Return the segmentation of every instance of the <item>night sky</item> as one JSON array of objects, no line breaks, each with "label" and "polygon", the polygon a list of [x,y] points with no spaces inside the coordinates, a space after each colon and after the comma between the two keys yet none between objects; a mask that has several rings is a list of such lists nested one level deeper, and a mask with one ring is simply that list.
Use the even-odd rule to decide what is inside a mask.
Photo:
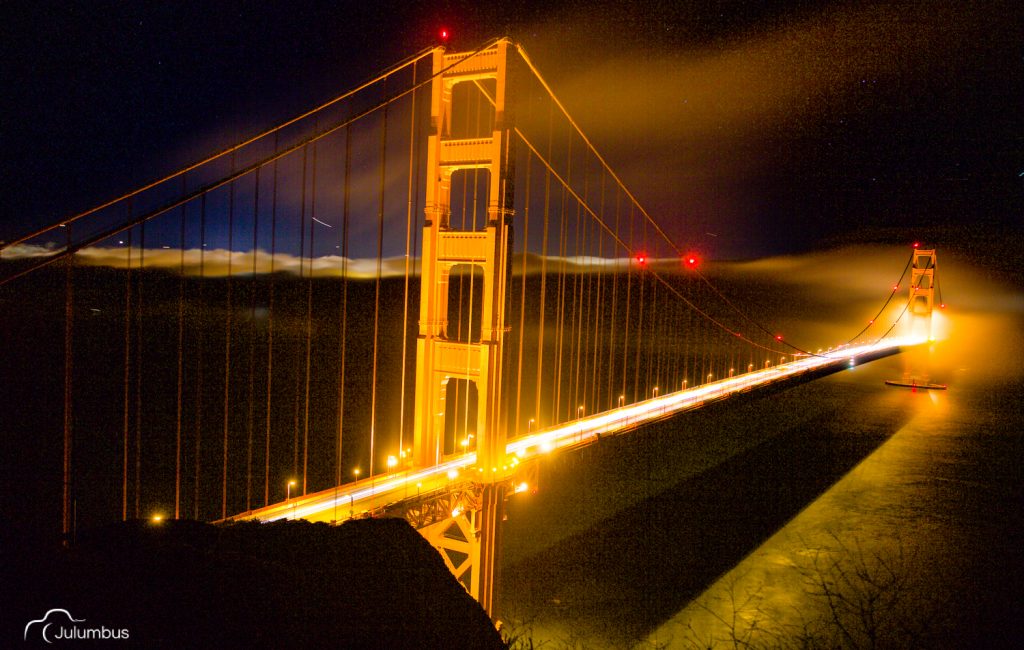
[{"label": "night sky", "polygon": [[392,63],[431,44],[442,25],[453,31],[452,49],[468,49],[502,33],[522,44],[585,131],[645,206],[679,242],[722,259],[807,250],[880,228],[914,229],[931,224],[988,228],[1018,227],[1024,176],[1023,110],[1024,30],[1017,2],[916,2],[901,4],[858,2],[505,2],[492,5],[476,2],[216,2],[210,3],[18,2],[0,7],[0,129],[4,198],[0,211],[0,241],[12,238],[108,199],[331,98]]}]

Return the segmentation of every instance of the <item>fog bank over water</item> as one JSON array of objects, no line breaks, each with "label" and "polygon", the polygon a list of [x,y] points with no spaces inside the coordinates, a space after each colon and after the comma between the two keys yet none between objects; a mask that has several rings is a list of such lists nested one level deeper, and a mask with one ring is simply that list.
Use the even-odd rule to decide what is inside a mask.
[{"label": "fog bank over water", "polygon": [[[1020,469],[1024,456],[1024,420],[1019,411],[1024,389],[1020,368],[1024,365],[1024,291],[982,263],[968,261],[962,252],[937,250],[945,310],[936,310],[932,344],[775,394],[723,404],[608,443],[575,459],[552,463],[535,504],[513,504],[509,527],[505,597],[510,617],[539,642],[547,641],[555,647],[870,647],[1014,647],[1022,632],[1018,586],[1024,578],[1024,487]],[[853,334],[876,311],[910,255],[906,249],[884,246],[859,246],[789,257],[710,265],[705,273],[747,309],[784,327],[792,340],[840,339]],[[948,384],[946,392],[885,387],[884,380],[902,378]],[[898,311],[905,305],[907,278],[892,303]],[[538,537],[555,540],[538,549]],[[568,478],[576,487],[553,485]]]}]

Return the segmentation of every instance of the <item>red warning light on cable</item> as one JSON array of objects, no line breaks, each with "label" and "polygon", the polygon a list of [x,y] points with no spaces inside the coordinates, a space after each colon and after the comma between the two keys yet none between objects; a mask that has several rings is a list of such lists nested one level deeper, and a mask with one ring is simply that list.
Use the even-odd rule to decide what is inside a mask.
[{"label": "red warning light on cable", "polygon": [[647,257],[645,253],[641,253],[636,256],[637,263],[642,266],[646,265],[647,261]]},{"label": "red warning light on cable", "polygon": [[776,335],[775,338],[778,341],[782,341],[783,338],[782,335]]},{"label": "red warning light on cable", "polygon": [[688,253],[683,258],[684,264],[689,268],[696,268],[700,262],[699,257],[693,253]]}]

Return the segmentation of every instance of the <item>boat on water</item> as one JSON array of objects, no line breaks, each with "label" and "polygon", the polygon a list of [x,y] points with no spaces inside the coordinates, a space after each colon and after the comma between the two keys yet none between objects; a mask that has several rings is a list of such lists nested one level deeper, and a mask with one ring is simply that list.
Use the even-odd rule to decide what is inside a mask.
[{"label": "boat on water", "polygon": [[928,383],[919,383],[915,380],[907,381],[889,380],[885,380],[885,384],[890,386],[911,388],[912,389],[937,390],[946,390],[948,386],[944,384]]}]

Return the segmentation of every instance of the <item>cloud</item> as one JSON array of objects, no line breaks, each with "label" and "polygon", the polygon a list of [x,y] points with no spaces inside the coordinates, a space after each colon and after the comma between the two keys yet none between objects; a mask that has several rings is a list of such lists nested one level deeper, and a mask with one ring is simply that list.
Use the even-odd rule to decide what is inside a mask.
[{"label": "cloud", "polygon": [[[312,260],[285,253],[276,253],[273,257],[264,250],[230,252],[224,249],[188,249],[184,251],[174,248],[147,249],[143,252],[136,248],[129,252],[127,248],[87,247],[75,253],[76,262],[86,266],[122,269],[131,268],[163,269],[176,272],[181,271],[190,276],[219,277],[240,276],[278,272],[317,277],[347,277],[355,279],[376,278],[378,271],[376,259],[360,258],[346,258],[336,255],[319,256]],[[589,256],[548,256],[546,273],[610,272],[629,268],[632,261],[626,258],[604,258]],[[11,260],[43,258],[60,252],[50,247],[21,244],[4,250],[4,259]],[[404,277],[406,270],[406,258],[402,256],[382,258],[380,266],[381,277]],[[543,265],[541,255],[527,254],[526,271],[527,275],[540,274]],[[512,273],[517,276],[523,273],[523,254],[513,255]],[[663,268],[678,267],[678,260],[650,260],[649,266]],[[411,275],[419,276],[420,258],[411,256],[408,267]]]},{"label": "cloud", "polygon": [[[578,124],[649,211],[678,242],[697,242],[708,229],[722,235],[713,246],[731,256],[765,250],[763,228],[796,220],[814,221],[821,229],[857,227],[842,191],[859,158],[869,157],[867,168],[901,169],[913,159],[915,142],[930,142],[937,156],[947,156],[939,143],[955,137],[921,115],[960,114],[963,94],[985,92],[987,66],[998,60],[999,43],[1016,42],[1000,3],[975,4],[925,1],[910,3],[848,3],[767,21],[709,43],[657,42],[646,45],[622,35],[622,21],[571,14],[537,28],[529,53]],[[685,31],[687,25],[665,25]],[[878,143],[890,138],[890,148]]]},{"label": "cloud", "polygon": [[754,30],[702,49],[681,53],[619,55],[599,61],[558,81],[557,90],[590,134],[655,133],[661,138],[712,143],[745,136],[779,124],[795,130],[822,113],[823,104],[859,92],[865,83],[898,84],[897,92],[920,90],[925,78],[967,66],[984,35],[993,29],[996,18],[954,3],[924,2],[901,4],[881,3],[827,8],[804,19]]}]

